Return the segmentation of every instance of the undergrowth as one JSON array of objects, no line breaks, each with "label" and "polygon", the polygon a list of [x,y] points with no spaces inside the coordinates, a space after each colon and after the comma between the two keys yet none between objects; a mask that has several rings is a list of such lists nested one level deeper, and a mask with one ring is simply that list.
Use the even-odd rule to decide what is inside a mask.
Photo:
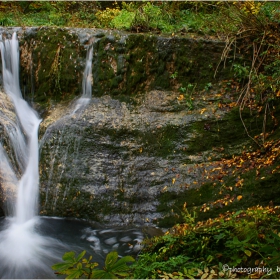
[{"label": "undergrowth", "polygon": [[256,206],[247,210],[221,214],[218,218],[198,222],[194,223],[194,216],[187,212],[185,206],[183,209],[186,223],[176,225],[168,232],[164,236],[156,237],[145,241],[145,246],[134,266],[134,278],[141,279],[145,278],[156,279],[162,278],[165,279],[186,279],[195,278],[200,279],[209,278],[279,278],[279,273],[280,251],[280,228],[279,223],[280,211],[280,207],[264,207]]}]

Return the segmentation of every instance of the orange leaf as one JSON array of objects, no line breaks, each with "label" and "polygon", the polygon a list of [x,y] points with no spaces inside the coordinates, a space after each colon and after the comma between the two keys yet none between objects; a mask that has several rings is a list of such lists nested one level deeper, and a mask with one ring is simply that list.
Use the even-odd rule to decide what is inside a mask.
[{"label": "orange leaf", "polygon": [[203,108],[200,112],[200,114],[203,114],[206,110],[206,108]]}]

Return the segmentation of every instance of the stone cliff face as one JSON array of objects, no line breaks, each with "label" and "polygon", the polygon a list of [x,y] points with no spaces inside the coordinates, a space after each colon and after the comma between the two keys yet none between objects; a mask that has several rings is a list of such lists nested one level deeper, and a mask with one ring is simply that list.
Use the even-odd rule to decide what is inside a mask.
[{"label": "stone cliff face", "polygon": [[[248,140],[237,114],[219,106],[219,102],[231,102],[233,97],[232,89],[222,95],[217,94],[222,80],[230,77],[230,68],[221,68],[214,79],[215,67],[219,64],[224,42],[199,39],[155,36],[148,34],[131,34],[114,31],[83,29],[26,28],[0,29],[8,36],[16,30],[20,39],[21,53],[21,78],[22,90],[27,99],[32,102],[42,115],[43,119],[40,130],[40,172],[41,214],[84,218],[117,225],[131,224],[166,225],[160,223],[164,217],[172,217],[168,225],[176,222],[176,216],[172,214],[174,208],[181,208],[183,203],[193,197],[191,206],[200,206],[214,195],[211,187],[203,185],[203,192],[198,195],[197,190],[208,179],[204,177],[205,166],[201,163],[209,163],[207,168],[211,168],[211,161],[219,159],[225,155],[229,157],[240,150],[241,146]],[[93,64],[93,98],[85,109],[72,113],[75,100],[81,93],[81,86],[86,54],[86,48],[92,44],[94,49]]]},{"label": "stone cliff face", "polygon": [[229,68],[220,67],[214,80],[214,72],[220,60],[225,43],[221,41],[180,37],[167,37],[148,34],[134,34],[110,30],[46,28],[0,28],[0,32],[9,37],[15,31],[20,39],[21,53],[21,82],[23,91],[29,99],[47,107],[54,101],[68,100],[80,94],[81,83],[87,47],[92,44],[94,48],[93,63],[93,92],[97,97],[107,94],[125,98],[154,89],[163,90],[177,89],[181,87],[186,87],[189,83],[196,84],[201,89],[211,82],[230,77]]},{"label": "stone cliff face", "polygon": [[[247,140],[244,133],[241,140],[239,133],[242,129],[241,122],[234,120],[231,113],[217,107],[217,101],[213,95],[197,96],[193,104],[194,109],[190,110],[184,101],[179,101],[177,92],[155,90],[134,98],[133,104],[121,102],[108,95],[93,98],[84,111],[72,113],[74,105],[54,107],[49,116],[43,121],[41,130],[45,132],[41,140],[41,188],[42,214],[58,215],[85,218],[116,225],[130,224],[147,225],[153,224],[160,225],[163,218],[170,215],[171,209],[178,206],[178,197],[183,201],[207,180],[203,174],[205,167],[200,163],[210,164],[207,168],[211,168],[211,161],[219,159],[225,155],[229,156],[238,151]],[[193,205],[201,206],[201,199],[194,196]],[[211,197],[212,190],[208,189],[204,195]],[[205,130],[206,125],[211,127],[211,131]]]}]

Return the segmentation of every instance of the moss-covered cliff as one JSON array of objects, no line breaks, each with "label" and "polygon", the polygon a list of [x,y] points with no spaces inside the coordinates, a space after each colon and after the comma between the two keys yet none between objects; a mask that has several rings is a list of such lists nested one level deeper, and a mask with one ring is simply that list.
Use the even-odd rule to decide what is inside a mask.
[{"label": "moss-covered cliff", "polygon": [[[250,164],[250,157],[261,158],[265,151],[257,150],[254,142],[248,137],[247,132],[253,137],[261,132],[263,124],[262,113],[253,115],[246,109],[242,113],[246,130],[241,122],[239,108],[233,105],[239,96],[238,85],[232,81],[231,65],[220,67],[214,77],[225,43],[220,41],[178,37],[165,37],[146,34],[132,34],[114,31],[90,29],[19,28],[3,30],[8,36],[16,30],[20,39],[21,53],[21,80],[22,90],[27,99],[34,104],[44,118],[40,130],[40,174],[41,214],[76,217],[114,224],[152,224],[168,226],[180,221],[180,210],[185,202],[191,210],[197,211],[201,219],[230,209],[238,209],[257,204],[266,204],[272,200],[278,204],[277,156],[272,160],[270,165]],[[73,113],[73,99],[80,95],[87,48],[93,44],[93,97],[89,105],[82,111]],[[267,125],[276,131],[275,123],[267,120]],[[247,63],[246,58],[235,58]],[[273,106],[279,106],[276,99]],[[244,150],[250,154],[243,155]]]}]

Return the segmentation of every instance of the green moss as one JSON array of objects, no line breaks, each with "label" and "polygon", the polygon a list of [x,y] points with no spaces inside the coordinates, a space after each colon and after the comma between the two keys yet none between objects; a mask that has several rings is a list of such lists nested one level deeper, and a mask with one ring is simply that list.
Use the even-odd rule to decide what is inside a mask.
[{"label": "green moss", "polygon": [[[32,60],[34,64],[32,76],[33,76],[32,81],[28,81],[35,84],[26,84],[27,89],[35,86],[35,97],[34,101],[42,104],[47,103],[50,99],[57,102],[63,100],[68,99],[74,95],[80,94],[81,90],[79,84],[79,79],[81,80],[83,70],[79,65],[79,63],[73,63],[73,60],[79,61],[81,58],[85,59],[86,52],[81,46],[77,36],[70,33],[67,30],[59,28],[40,28],[34,38],[34,34],[26,35],[25,40],[29,43],[27,52],[32,52]],[[31,75],[27,73],[28,69],[23,68],[22,77]]]},{"label": "green moss", "polygon": [[[223,42],[209,42],[177,37],[171,38],[146,34],[126,34],[122,35],[113,32],[113,36],[104,33],[100,36],[96,34],[97,39],[94,45],[93,68],[93,94],[97,96],[108,94],[115,96],[122,95],[132,96],[138,93],[143,93],[153,89],[161,89],[166,90],[177,89],[179,85],[187,85],[191,82],[203,87],[208,82],[213,80],[213,70],[218,63],[224,46]],[[80,42],[78,36],[68,30],[60,28],[42,28],[35,32],[30,32],[24,37],[26,53],[32,53],[33,69],[30,79],[30,68],[23,65],[21,73],[24,86],[27,92],[31,92],[30,99],[34,97],[33,101],[37,102],[46,107],[49,102],[71,99],[81,93],[81,87],[83,70],[83,64],[86,54],[86,49]],[[171,80],[170,75],[175,72],[179,72],[176,80]],[[218,72],[217,79],[222,78]],[[209,60],[208,65],[204,62]],[[230,76],[226,74],[223,78]]]},{"label": "green moss", "polygon": [[160,195],[159,199],[160,203],[158,207],[157,206],[157,211],[166,215],[163,219],[159,219],[158,224],[161,227],[170,227],[178,223],[182,223],[183,222],[181,214],[181,210],[185,202],[187,203],[188,207],[191,211],[198,209],[202,204],[214,198],[215,194],[214,193],[214,187],[212,183],[208,183],[203,185],[199,188],[194,188],[183,192],[179,194],[175,192],[165,192]]},{"label": "green moss", "polygon": [[[222,119],[213,120],[196,122],[191,125],[190,129],[193,133],[194,137],[190,140],[188,148],[186,152],[190,154],[198,153],[203,151],[212,150],[212,148],[220,148],[224,150],[224,153],[219,155],[227,157],[230,156],[234,153],[237,154],[241,152],[240,149],[244,145],[250,141],[253,146],[254,142],[250,140],[242,123],[239,115],[238,108],[235,108]],[[261,128],[262,119],[256,116],[250,116],[249,111],[243,112],[243,118],[247,128],[251,136],[253,137],[261,132],[260,126]]]},{"label": "green moss", "polygon": [[[240,174],[240,180],[244,179],[242,187],[235,187],[237,180],[237,176],[224,177],[224,182],[210,182],[204,184],[200,187],[187,190],[179,194],[174,192],[166,192],[160,195],[159,199],[160,204],[156,210],[165,214],[165,218],[158,220],[158,225],[164,227],[168,227],[184,222],[181,214],[182,208],[185,202],[187,203],[187,208],[190,213],[196,212],[198,221],[216,217],[220,214],[229,211],[245,210],[249,207],[257,205],[267,206],[268,204],[272,202],[276,205],[280,205],[280,190],[279,173],[274,173],[270,172],[280,163],[276,162],[273,166],[266,168],[262,168],[260,175],[256,178],[256,171],[252,170],[243,174]],[[229,202],[226,206],[221,203],[213,204],[217,200],[225,198],[227,196],[233,197],[233,203]],[[205,212],[200,211],[201,207],[205,202],[211,209]],[[239,201],[237,196],[243,196]],[[232,187],[232,191],[231,189],[225,187]]]}]

